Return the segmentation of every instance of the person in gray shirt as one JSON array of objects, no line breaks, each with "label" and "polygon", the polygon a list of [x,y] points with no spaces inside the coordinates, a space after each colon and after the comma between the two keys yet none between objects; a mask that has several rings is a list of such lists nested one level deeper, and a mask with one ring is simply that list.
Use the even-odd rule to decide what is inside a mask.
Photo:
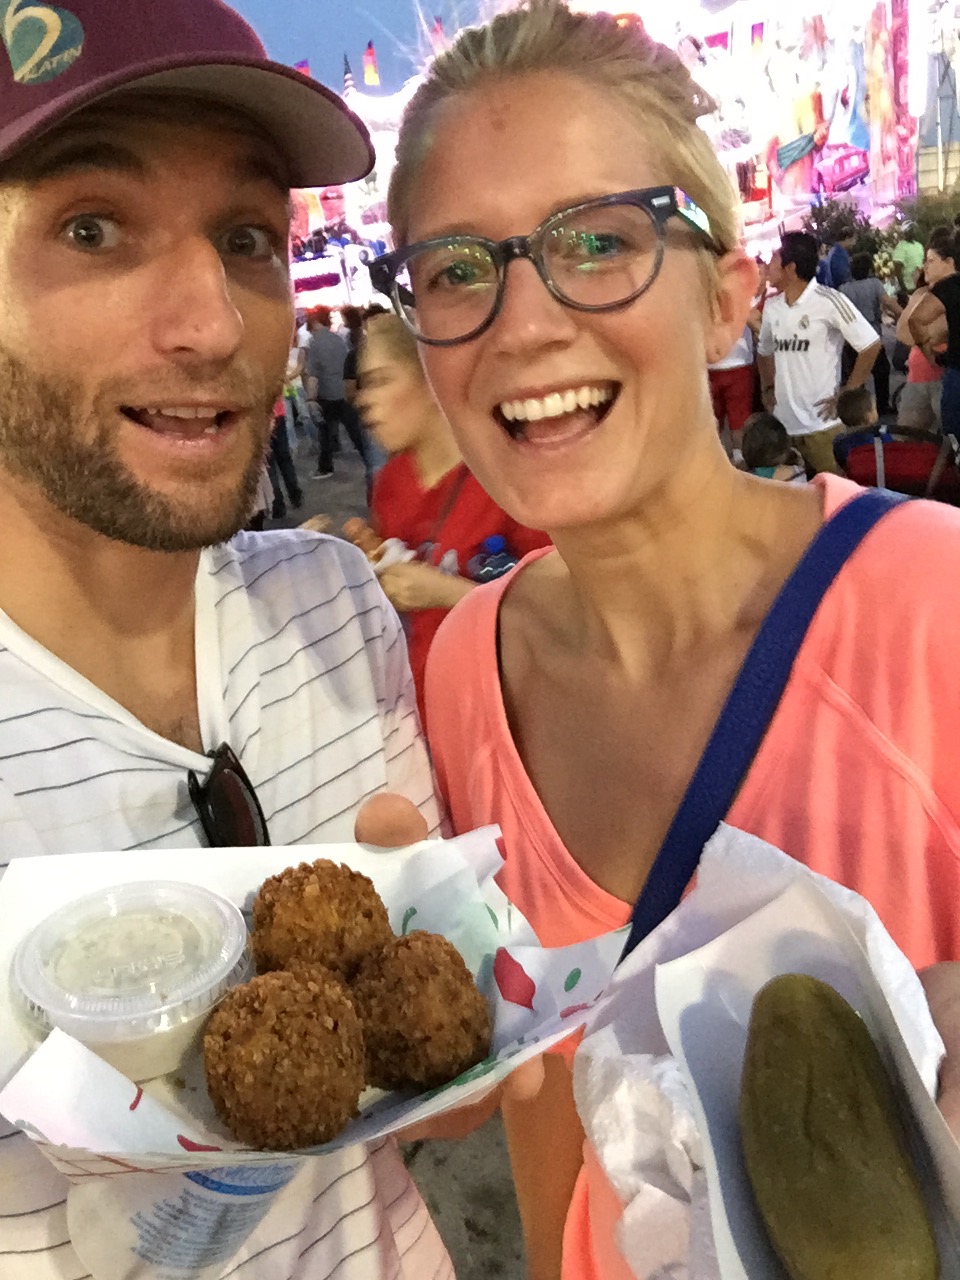
[{"label": "person in gray shirt", "polygon": [[[873,273],[873,259],[869,252],[855,254],[851,260],[851,279],[839,287],[839,291],[844,294],[871,324],[881,338],[883,315],[888,313],[895,322],[902,311],[895,299],[887,295],[882,283]],[[878,413],[882,416],[890,412],[891,407],[889,398],[890,364],[885,350],[882,346],[872,371]]]},{"label": "person in gray shirt", "polygon": [[321,306],[307,312],[306,321],[311,337],[305,360],[304,381],[308,404],[318,414],[319,446],[318,470],[312,478],[328,478],[333,475],[333,452],[341,423],[367,468],[368,460],[361,425],[356,411],[345,397],[344,368],[348,353],[347,342],[331,329],[332,311],[327,307]]}]

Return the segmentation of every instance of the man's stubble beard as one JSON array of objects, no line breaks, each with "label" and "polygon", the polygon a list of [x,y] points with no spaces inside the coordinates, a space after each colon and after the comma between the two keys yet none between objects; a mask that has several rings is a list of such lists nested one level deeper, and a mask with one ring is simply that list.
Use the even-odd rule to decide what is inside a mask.
[{"label": "man's stubble beard", "polygon": [[[263,404],[264,434],[261,448],[251,447],[251,456],[237,485],[224,494],[211,481],[211,502],[184,503],[141,482],[122,461],[116,445],[117,430],[111,420],[123,398],[106,386],[100,389],[92,415],[82,411],[81,391],[64,380],[43,375],[0,347],[0,465],[16,478],[32,486],[60,513],[111,539],[152,551],[169,552],[194,551],[229,540],[246,525],[251,515],[270,438],[272,407],[282,390],[282,378],[269,388],[249,373],[232,373],[224,400]],[[150,392],[150,403],[177,403],[178,397]],[[222,384],[224,378],[194,377],[200,387]],[[90,432],[90,419],[100,424]],[[191,376],[180,371],[181,382]]]}]

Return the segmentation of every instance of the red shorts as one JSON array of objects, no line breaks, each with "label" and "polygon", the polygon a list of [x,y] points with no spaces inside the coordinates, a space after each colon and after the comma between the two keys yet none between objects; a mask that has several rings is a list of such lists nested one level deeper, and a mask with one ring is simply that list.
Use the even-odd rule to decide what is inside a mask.
[{"label": "red shorts", "polygon": [[714,412],[720,429],[726,420],[731,431],[740,431],[753,410],[753,400],[755,377],[755,367],[751,364],[727,369],[709,371],[710,386]]}]

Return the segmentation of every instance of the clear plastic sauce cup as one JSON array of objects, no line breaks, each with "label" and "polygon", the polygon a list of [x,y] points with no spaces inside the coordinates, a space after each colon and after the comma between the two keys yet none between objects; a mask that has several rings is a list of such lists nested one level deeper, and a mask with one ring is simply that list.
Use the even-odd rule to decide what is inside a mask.
[{"label": "clear plastic sauce cup", "polygon": [[56,1026],[81,1042],[137,1083],[177,1070],[197,1040],[212,1009],[227,990],[251,976],[251,964],[246,925],[236,905],[203,888],[177,882],[149,881],[125,884],[83,897],[55,911],[25,937],[14,954],[12,988],[24,1021],[39,1040]]}]

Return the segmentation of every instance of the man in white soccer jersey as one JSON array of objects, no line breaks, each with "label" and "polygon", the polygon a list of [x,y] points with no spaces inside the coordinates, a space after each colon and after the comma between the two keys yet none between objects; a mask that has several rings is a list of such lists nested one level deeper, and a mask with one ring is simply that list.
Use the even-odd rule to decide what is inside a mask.
[{"label": "man in white soccer jersey", "polygon": [[[799,231],[784,234],[780,249],[772,255],[769,272],[770,283],[781,292],[766,303],[758,342],[758,361],[764,405],[780,419],[810,469],[819,472],[839,472],[833,453],[833,441],[843,428],[835,410],[839,391],[864,385],[882,346],[870,322],[839,292],[816,283],[818,248],[815,238]],[[846,383],[840,387],[841,354],[846,340],[858,354]]]},{"label": "man in white soccer jersey", "polygon": [[[270,63],[252,30],[219,0],[63,0],[57,6],[4,4],[0,64],[0,758],[0,863],[36,854],[259,842],[282,844],[351,839],[359,802],[384,789],[404,794],[436,828],[430,769],[419,732],[401,630],[361,556],[345,543],[311,534],[241,535],[255,493],[294,329],[288,265],[289,189],[350,181],[368,172],[373,156],[366,133],[335,96],[298,73]],[[212,1220],[198,1252],[235,1280],[442,1280],[453,1268],[393,1143],[308,1161],[241,1245]],[[0,1275],[5,1280],[80,1280],[94,1269],[73,1247],[66,1214],[67,1182],[0,1116]],[[164,1265],[163,1222],[158,1218],[142,1245]],[[214,795],[213,773],[232,784]]]}]

